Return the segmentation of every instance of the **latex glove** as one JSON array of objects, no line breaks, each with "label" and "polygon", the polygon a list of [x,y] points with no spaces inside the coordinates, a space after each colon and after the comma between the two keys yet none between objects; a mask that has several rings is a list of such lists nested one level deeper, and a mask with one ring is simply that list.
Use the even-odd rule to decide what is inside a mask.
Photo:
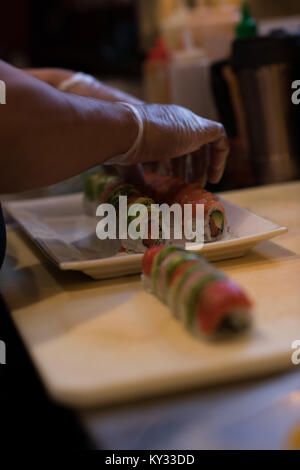
[{"label": "latex glove", "polygon": [[212,183],[216,183],[221,179],[229,150],[228,142],[224,128],[222,124],[200,117],[185,108],[175,105],[161,105],[157,104],[133,105],[126,103],[120,103],[131,110],[139,126],[138,136],[131,149],[125,154],[113,158],[105,163],[111,164],[130,165],[178,157],[191,153],[197,155],[203,167]]},{"label": "latex glove", "polygon": [[43,68],[39,69],[33,68],[35,69],[24,69],[25,72],[47,83],[61,91],[68,92],[82,96],[91,97],[105,101],[114,102],[121,101],[136,104],[143,104],[143,101],[118,89],[103,83],[96,78],[88,74],[81,72],[75,72],[70,70],[57,68]]}]

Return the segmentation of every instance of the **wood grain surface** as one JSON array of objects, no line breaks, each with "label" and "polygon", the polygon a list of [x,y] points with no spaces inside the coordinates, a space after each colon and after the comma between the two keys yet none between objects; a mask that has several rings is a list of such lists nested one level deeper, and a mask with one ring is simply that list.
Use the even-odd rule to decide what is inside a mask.
[{"label": "wood grain surface", "polygon": [[272,241],[261,243],[245,257],[215,264],[243,286],[255,302],[254,327],[251,334],[233,341],[219,344],[198,341],[188,335],[182,327],[159,301],[142,290],[138,276],[130,276],[109,281],[93,281],[78,273],[60,272],[48,262],[38,250],[19,230],[9,229],[7,257],[0,278],[1,291],[12,313],[14,320],[49,391],[54,398],[70,405],[83,407],[151,395],[253,376],[291,367],[291,341],[300,338],[300,256],[300,183],[296,182],[221,194],[223,197],[277,223],[288,227],[289,232]]}]

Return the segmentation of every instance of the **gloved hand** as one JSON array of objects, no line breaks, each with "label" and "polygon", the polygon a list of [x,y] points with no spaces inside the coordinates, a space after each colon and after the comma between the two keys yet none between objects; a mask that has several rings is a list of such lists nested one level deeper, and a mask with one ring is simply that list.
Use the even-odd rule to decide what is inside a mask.
[{"label": "gloved hand", "polygon": [[129,165],[173,158],[192,153],[199,164],[197,165],[199,173],[207,174],[209,181],[215,184],[221,179],[229,150],[228,140],[222,124],[198,116],[186,108],[175,105],[164,105],[156,104],[134,105],[126,103],[119,103],[131,110],[139,126],[138,135],[131,149],[125,154],[114,157],[105,163],[112,164]]}]

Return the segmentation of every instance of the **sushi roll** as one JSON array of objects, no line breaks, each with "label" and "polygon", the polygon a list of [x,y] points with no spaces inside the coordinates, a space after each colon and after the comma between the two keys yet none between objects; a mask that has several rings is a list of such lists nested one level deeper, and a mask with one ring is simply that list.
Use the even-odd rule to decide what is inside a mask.
[{"label": "sushi roll", "polygon": [[217,329],[220,333],[229,331],[239,331],[247,329],[251,324],[251,319],[250,308],[253,305],[239,285],[228,279],[224,278],[219,278],[208,284],[204,287],[195,307],[195,314],[190,325],[191,329],[196,332],[200,329],[205,334],[209,334]]},{"label": "sushi roll", "polygon": [[124,183],[125,182],[119,182],[108,194],[106,197],[104,194],[104,202],[111,204],[115,207],[118,215],[119,211],[119,197],[122,196],[126,196],[127,198],[127,203],[128,205],[128,200],[132,200],[133,197],[139,198],[139,193],[135,187],[133,185]]},{"label": "sushi roll", "polygon": [[169,287],[171,278],[174,271],[182,265],[190,261],[198,259],[197,255],[183,251],[182,249],[178,249],[172,251],[162,262],[158,270],[157,280],[156,285],[156,294],[163,302],[167,303],[167,294]]},{"label": "sushi roll", "polygon": [[143,253],[150,247],[160,245],[164,242],[162,235],[162,228],[160,223],[158,237],[157,239],[151,238],[151,217],[155,208],[150,206],[154,205],[154,200],[147,196],[143,196],[133,185],[125,182],[118,175],[108,175],[100,173],[90,175],[86,178],[84,186],[84,197],[83,202],[85,212],[89,215],[95,216],[97,208],[101,203],[107,203],[113,205],[116,210],[117,215],[119,216],[119,196],[127,196],[127,230],[130,223],[135,217],[128,214],[131,207],[135,204],[141,204],[145,206],[146,210],[144,222],[148,229],[148,234],[144,233],[142,225],[140,229],[141,236],[136,240],[129,238],[120,240],[123,250],[130,252]]},{"label": "sushi roll", "polygon": [[192,217],[196,218],[196,210],[197,204],[204,204],[204,242],[218,241],[225,235],[227,227],[227,221],[225,211],[222,205],[213,194],[203,189],[199,183],[192,183],[188,184],[178,178],[172,178],[168,176],[150,173],[146,173],[146,181],[151,195],[160,203],[165,203],[172,204],[176,203],[180,204],[183,208],[186,203],[192,205]]},{"label": "sushi roll", "polygon": [[180,247],[171,246],[167,247],[157,247],[149,249],[143,256],[142,265],[143,269],[142,282],[145,288],[168,305],[172,313],[185,327],[193,335],[205,337],[217,337],[226,333],[236,333],[247,329],[251,324],[251,308],[252,304],[242,289],[235,283],[227,278],[225,274],[210,264],[201,256],[188,253]]},{"label": "sushi roll", "polygon": [[84,184],[84,191],[83,204],[85,213],[89,215],[95,216],[98,205],[102,202],[101,197],[105,189],[110,185],[119,181],[119,177],[116,175],[109,175],[101,173],[95,173],[86,177]]},{"label": "sushi roll", "polygon": [[[91,175],[85,180],[84,191],[84,209],[87,214],[95,216],[97,208],[100,203],[109,203],[114,206],[119,216],[119,196],[127,196],[127,210],[135,204],[142,204],[146,206],[145,222],[148,221],[148,234],[144,234],[136,240],[129,238],[120,241],[125,251],[131,252],[144,253],[148,247],[156,246],[161,244],[170,245],[175,240],[165,240],[162,231],[163,224],[160,223],[158,238],[154,239],[151,236],[151,219],[155,202],[164,203],[171,205],[175,203],[180,204],[183,209],[185,204],[190,204],[192,207],[192,225],[193,229],[197,211],[197,204],[203,204],[204,208],[204,242],[210,242],[219,240],[225,235],[227,223],[225,211],[222,205],[213,194],[203,189],[199,183],[195,183],[187,184],[179,178],[173,178],[169,176],[150,173],[146,175],[147,186],[151,197],[142,194],[131,184],[125,182],[117,175],[109,175],[100,173]],[[174,222],[172,218],[170,222],[170,233],[174,234]],[[127,215],[127,228],[134,217]],[[182,225],[184,222],[184,218],[182,218]],[[161,212],[159,216],[161,222]]]},{"label": "sushi roll", "polygon": [[226,218],[225,211],[221,203],[216,200],[211,200],[209,201],[205,201],[204,206],[204,241],[207,242],[216,241],[222,238],[226,230],[227,222]]},{"label": "sushi roll", "polygon": [[210,193],[203,189],[198,188],[193,185],[189,185],[185,190],[181,190],[176,197],[176,202],[181,204],[182,208],[186,204],[190,204],[192,207],[192,215],[194,219],[196,216],[196,209],[198,204],[204,204],[204,241],[207,242],[216,241],[223,237],[226,231],[227,223],[225,211],[222,205],[211,192]]},{"label": "sushi roll", "polygon": [[180,190],[186,186],[186,184],[183,180],[179,178],[175,178],[170,176],[157,174],[152,174],[145,177],[149,189],[149,193],[154,199],[160,203],[165,203],[172,204],[176,195]]},{"label": "sushi roll", "polygon": [[[135,205],[141,204],[146,208],[146,212],[142,217],[143,222],[137,228],[140,233],[140,237],[136,240],[129,237],[127,239],[121,240],[122,245],[125,250],[131,252],[131,251],[135,252],[144,253],[148,248],[158,246],[166,243],[166,240],[163,240],[162,233],[162,228],[160,223],[159,228],[158,238],[151,238],[151,218],[153,215],[153,206],[154,202],[151,198],[147,197],[140,196],[136,197],[137,196],[128,199],[128,204],[127,227],[129,227],[129,224],[134,220],[135,216],[129,214],[129,209]],[[146,227],[147,229],[147,233],[145,233]]]}]

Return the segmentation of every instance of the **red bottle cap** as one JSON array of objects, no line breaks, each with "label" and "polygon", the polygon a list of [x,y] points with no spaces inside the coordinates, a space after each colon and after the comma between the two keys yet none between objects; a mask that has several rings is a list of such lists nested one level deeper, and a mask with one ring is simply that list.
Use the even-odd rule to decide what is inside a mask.
[{"label": "red bottle cap", "polygon": [[169,60],[170,56],[168,49],[165,42],[163,38],[159,36],[156,40],[155,46],[148,51],[147,58],[149,60]]}]

